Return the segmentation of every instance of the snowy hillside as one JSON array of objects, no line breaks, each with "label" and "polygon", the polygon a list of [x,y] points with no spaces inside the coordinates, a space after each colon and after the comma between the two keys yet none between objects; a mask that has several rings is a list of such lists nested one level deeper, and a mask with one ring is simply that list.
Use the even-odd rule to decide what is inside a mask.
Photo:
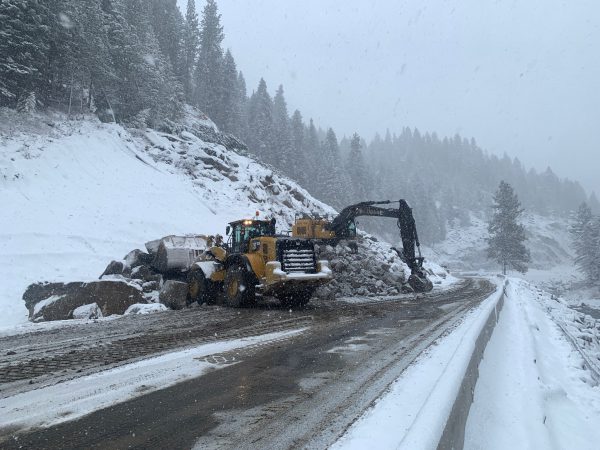
[{"label": "snowy hillside", "polygon": [[[525,278],[545,284],[560,282],[572,281],[575,277],[576,271],[573,264],[573,257],[571,247],[571,241],[568,230],[569,225],[568,218],[546,217],[533,214],[525,214],[523,220],[528,239],[526,245],[531,251],[531,263]],[[440,263],[445,265],[453,272],[491,271],[496,273],[499,269],[497,265],[486,257],[487,222],[483,219],[472,214],[470,218],[470,225],[466,226],[453,225],[449,226],[446,239],[426,250],[428,255]]]},{"label": "snowy hillside", "polygon": [[0,326],[8,326],[25,321],[28,314],[20,297],[27,285],[40,280],[66,281],[96,279],[111,259],[120,258],[133,248],[142,248],[146,241],[169,234],[192,233],[224,233],[226,222],[253,215],[258,210],[262,217],[276,216],[280,232],[288,229],[295,211],[334,212],[328,206],[314,199],[301,187],[253,160],[221,145],[205,141],[207,128],[211,128],[210,137],[223,138],[209,121],[199,119],[192,110],[188,110],[184,129],[175,136],[154,131],[127,130],[117,125],[100,123],[97,119],[67,120],[63,116],[47,115],[25,118],[9,110],[0,110],[0,250]]}]

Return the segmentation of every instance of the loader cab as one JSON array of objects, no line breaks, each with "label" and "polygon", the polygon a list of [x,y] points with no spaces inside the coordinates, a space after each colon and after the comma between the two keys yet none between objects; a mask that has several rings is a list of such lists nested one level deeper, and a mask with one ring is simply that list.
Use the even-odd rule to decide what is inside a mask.
[{"label": "loader cab", "polygon": [[248,250],[248,243],[250,239],[262,236],[275,236],[275,220],[255,220],[247,219],[233,222],[230,223],[226,231],[229,236],[228,243],[228,248],[230,253],[246,253]]}]

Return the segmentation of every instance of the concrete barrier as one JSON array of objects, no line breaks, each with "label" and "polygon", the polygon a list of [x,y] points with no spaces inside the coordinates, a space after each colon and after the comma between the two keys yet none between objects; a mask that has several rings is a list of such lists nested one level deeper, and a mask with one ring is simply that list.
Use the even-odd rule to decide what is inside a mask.
[{"label": "concrete barrier", "polygon": [[507,282],[505,281],[503,287],[503,291],[494,309],[490,313],[485,324],[476,340],[474,351],[471,357],[461,384],[460,389],[449,416],[441,438],[437,446],[438,450],[462,449],[464,445],[465,432],[467,420],[473,400],[475,387],[479,376],[478,366],[483,358],[483,354],[497,322],[504,303]]}]

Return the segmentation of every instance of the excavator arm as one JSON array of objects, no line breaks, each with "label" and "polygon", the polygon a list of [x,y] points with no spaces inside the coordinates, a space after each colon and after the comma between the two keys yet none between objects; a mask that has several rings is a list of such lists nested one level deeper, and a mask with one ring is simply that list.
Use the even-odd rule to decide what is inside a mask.
[{"label": "excavator arm", "polygon": [[[420,251],[420,243],[412,210],[405,200],[393,201],[387,200],[385,201],[373,201],[363,202],[348,206],[341,211],[326,228],[334,233],[337,238],[350,238],[355,236],[355,218],[362,216],[396,218],[401,237],[403,247],[401,251],[394,249],[411,270],[411,275],[408,282],[414,290],[421,292],[431,290],[433,286],[423,270],[423,258]],[[388,205],[393,203],[398,203],[398,208],[383,207],[379,205]]]}]

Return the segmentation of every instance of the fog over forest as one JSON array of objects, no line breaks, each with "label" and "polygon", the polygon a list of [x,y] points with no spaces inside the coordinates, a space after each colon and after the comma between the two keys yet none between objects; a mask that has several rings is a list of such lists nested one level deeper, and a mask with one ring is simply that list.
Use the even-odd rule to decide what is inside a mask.
[{"label": "fog over forest", "polygon": [[[264,76],[273,96],[278,85],[283,83],[291,110],[298,109],[324,127],[332,127],[340,136],[356,132],[370,140],[376,132],[401,132],[404,126],[448,136],[474,137],[482,148],[501,157],[505,153],[542,173],[549,165],[559,176],[579,180],[586,190],[600,192],[600,179],[595,172],[600,165],[598,147],[597,106],[600,102],[600,60],[596,57],[600,52],[599,4],[592,1],[565,2],[536,0],[525,2],[481,2],[476,0],[420,2],[381,0],[370,2],[323,2],[316,0],[297,2],[222,0],[218,3],[225,31],[224,46],[230,49],[246,78],[250,93]],[[197,0],[197,10],[201,11],[205,1]],[[185,0],[178,0],[179,7],[185,10]]]}]

